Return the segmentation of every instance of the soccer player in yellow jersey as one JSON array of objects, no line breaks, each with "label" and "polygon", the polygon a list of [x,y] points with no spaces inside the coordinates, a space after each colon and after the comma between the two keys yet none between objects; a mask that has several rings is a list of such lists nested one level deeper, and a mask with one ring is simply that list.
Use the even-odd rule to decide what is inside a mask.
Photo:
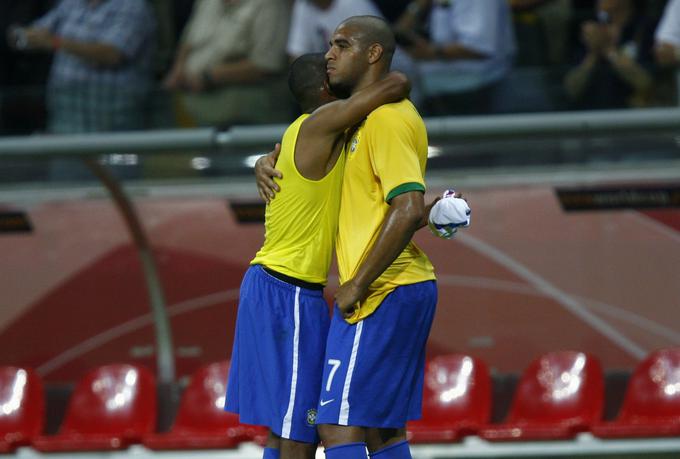
[{"label": "soccer player in yellow jersey", "polygon": [[[317,420],[327,459],[366,459],[366,447],[373,459],[411,459],[405,432],[406,421],[419,418],[421,410],[425,346],[434,315],[437,294],[433,268],[426,256],[411,240],[415,231],[424,224],[429,207],[423,201],[425,167],[427,156],[427,137],[424,123],[411,102],[404,100],[377,108],[363,120],[348,139],[336,249],[341,285],[335,296],[336,305],[326,344],[325,364]],[[387,76],[395,46],[394,37],[388,25],[380,18],[363,16],[348,19],[335,29],[326,58],[330,85],[334,93],[354,96]],[[257,175],[259,187],[265,195],[274,191],[265,176],[275,174],[271,167],[261,167]]]},{"label": "soccer player in yellow jersey", "polygon": [[327,90],[326,62],[322,54],[302,56],[292,64],[288,84],[304,113],[285,132],[277,165],[283,176],[281,193],[267,205],[265,220],[265,242],[254,258],[242,282],[225,409],[239,414],[242,423],[268,426],[271,432],[263,458],[307,459],[314,457],[318,438],[315,422],[323,369],[323,356],[330,319],[322,291],[326,280],[337,230],[343,172],[346,158],[344,152],[344,131],[383,104],[400,100],[407,95],[410,85],[404,75],[393,73],[345,100],[336,100]]},{"label": "soccer player in yellow jersey", "polygon": [[[433,267],[427,257],[411,240],[426,214],[424,178],[428,145],[425,126],[415,107],[407,99],[377,108],[362,122],[348,143],[339,219],[339,226],[336,251],[341,285],[335,296],[336,305],[327,340],[324,371],[317,421],[321,438],[326,448],[326,458],[333,459],[366,458],[366,446],[373,457],[381,459],[411,459],[405,431],[406,421],[420,418],[424,372],[425,348],[435,311],[437,292]],[[331,88],[336,93],[356,94],[385,77],[388,73],[395,47],[394,35],[383,19],[367,16],[348,18],[338,26],[332,37],[327,57],[327,71]]]}]

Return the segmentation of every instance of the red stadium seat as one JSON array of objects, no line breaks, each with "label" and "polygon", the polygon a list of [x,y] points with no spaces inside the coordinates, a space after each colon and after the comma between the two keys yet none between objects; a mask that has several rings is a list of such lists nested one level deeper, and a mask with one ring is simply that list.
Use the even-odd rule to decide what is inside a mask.
[{"label": "red stadium seat", "polygon": [[33,446],[41,452],[113,450],[126,448],[131,443],[141,442],[142,437],[154,430],[156,421],[156,393],[155,378],[147,369],[125,364],[117,364],[98,367],[84,376],[75,389],[68,406],[64,421],[58,434],[54,436],[40,437],[33,441]]},{"label": "red stadium seat", "polygon": [[410,422],[407,427],[411,443],[428,443],[445,442],[458,440],[464,436],[474,434],[483,426],[489,422],[491,409],[491,383],[488,369],[483,362],[475,358],[463,355],[444,355],[427,362],[425,374],[423,401],[423,415],[421,420]]},{"label": "red stadium seat", "polygon": [[600,363],[593,357],[583,353],[570,351],[564,351],[545,354],[530,364],[519,382],[507,420],[503,424],[489,426],[480,432],[481,437],[490,441],[569,439],[574,437],[579,432],[588,430],[601,419],[604,401],[604,386],[603,375]]},{"label": "red stadium seat", "polygon": [[38,376],[30,370],[10,366],[0,367],[0,453],[10,452],[18,446],[26,445],[42,433],[44,424],[45,406],[42,382]]},{"label": "red stadium seat", "polygon": [[598,425],[593,428],[593,435],[604,438],[627,438],[680,436],[680,348],[657,351],[651,354],[637,366],[630,380],[621,409],[616,420]]},{"label": "red stadium seat", "polygon": [[231,448],[235,447],[242,441],[254,440],[263,433],[261,428],[246,426],[239,423],[237,415],[223,411],[224,405],[229,366],[229,362],[225,361],[206,366],[198,370],[192,377],[189,385],[183,394],[178,413],[174,425],[168,433],[151,435],[145,437],[143,444],[150,449],[157,450],[169,450]]}]

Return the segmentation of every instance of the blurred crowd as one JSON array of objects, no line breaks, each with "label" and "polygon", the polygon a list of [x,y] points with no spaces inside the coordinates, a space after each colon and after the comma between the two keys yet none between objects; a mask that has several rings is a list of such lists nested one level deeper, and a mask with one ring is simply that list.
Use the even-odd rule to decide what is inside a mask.
[{"label": "blurred crowd", "polygon": [[159,126],[159,111],[169,114],[160,125],[227,127],[236,124],[288,122],[297,113],[286,86],[286,72],[289,61],[304,53],[325,51],[332,31],[346,17],[363,14],[384,16],[392,25],[399,43],[393,66],[409,75],[413,83],[412,98],[425,116],[551,111],[569,109],[606,109],[677,105],[677,69],[680,65],[680,0],[3,0],[0,4],[0,22],[5,38],[0,45],[0,134],[14,134],[46,130],[57,134],[138,129]]}]

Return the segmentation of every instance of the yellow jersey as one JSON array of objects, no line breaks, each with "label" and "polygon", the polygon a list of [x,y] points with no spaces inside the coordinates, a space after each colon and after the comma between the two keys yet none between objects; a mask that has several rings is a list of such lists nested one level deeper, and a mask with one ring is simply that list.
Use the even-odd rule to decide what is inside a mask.
[{"label": "yellow jersey", "polygon": [[[346,148],[346,161],[342,191],[336,252],[341,284],[352,278],[372,247],[380,231],[392,198],[407,191],[425,191],[424,177],[428,150],[427,134],[424,122],[410,101],[404,100],[397,103],[383,105],[371,113],[354,134]],[[435,279],[433,267],[426,255],[411,241],[397,258],[369,288],[368,295],[348,322],[356,323],[374,312],[389,293],[399,286]]]},{"label": "yellow jersey", "polygon": [[304,114],[290,125],[284,134],[281,145],[281,151],[275,167],[284,174],[280,182],[280,191],[272,201],[267,205],[265,213],[265,242],[250,264],[260,264],[288,276],[311,283],[326,284],[337,231],[343,173],[346,155],[342,153],[330,172],[320,180],[311,180],[302,176],[295,165],[294,155],[297,139],[301,124],[309,115]]}]

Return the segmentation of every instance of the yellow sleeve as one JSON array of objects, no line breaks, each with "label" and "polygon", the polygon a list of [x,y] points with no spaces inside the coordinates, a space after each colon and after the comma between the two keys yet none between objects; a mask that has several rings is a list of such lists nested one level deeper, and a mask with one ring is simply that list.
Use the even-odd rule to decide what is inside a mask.
[{"label": "yellow sleeve", "polygon": [[397,111],[382,107],[370,115],[366,122],[366,128],[369,140],[369,153],[373,172],[381,184],[384,199],[388,204],[397,195],[411,191],[418,191],[425,192],[425,183],[416,147],[415,131]]}]

